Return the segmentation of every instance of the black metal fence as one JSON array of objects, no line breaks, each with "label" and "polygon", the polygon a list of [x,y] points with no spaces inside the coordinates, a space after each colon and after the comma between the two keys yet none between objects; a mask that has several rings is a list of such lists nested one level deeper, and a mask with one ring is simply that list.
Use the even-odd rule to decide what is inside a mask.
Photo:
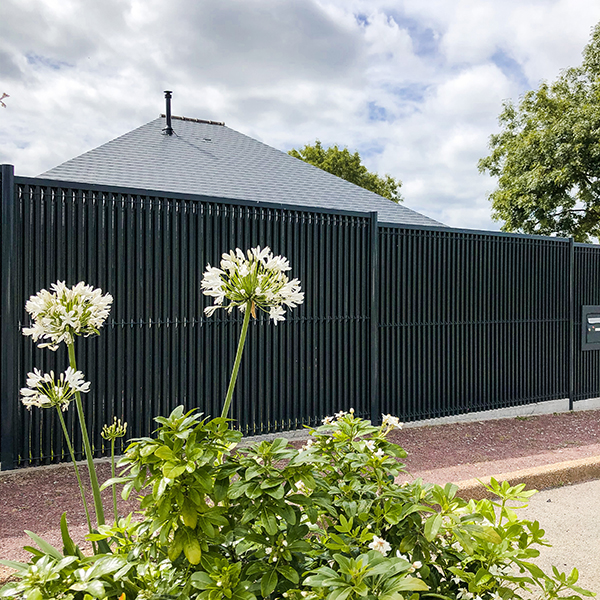
[{"label": "black metal fence", "polygon": [[[93,386],[84,403],[96,455],[106,453],[100,430],[114,416],[128,420],[130,437],[150,434],[154,418],[181,404],[213,415],[220,414],[240,330],[240,316],[219,312],[207,319],[202,311],[209,302],[199,291],[205,264],[218,264],[222,251],[261,245],[287,257],[306,294],[305,303],[287,314],[287,320],[275,326],[264,317],[252,322],[231,412],[244,434],[289,430],[318,423],[326,415],[353,406],[359,415],[377,420],[382,412],[395,414],[407,421],[563,398],[579,399],[600,396],[600,352],[579,352],[579,305],[600,303],[600,247],[579,245],[562,239],[378,224],[376,213],[343,213],[221,199],[14,177],[11,165],[2,167],[0,328],[2,334],[0,384],[2,469],[65,460],[66,449],[54,413],[47,410],[26,411],[18,400],[18,391],[32,367],[62,371],[68,365],[65,351],[38,350],[20,331],[30,321],[23,307],[28,297],[59,279],[71,285],[81,280],[112,294],[116,302],[100,336],[76,340],[78,366]],[[72,410],[67,413],[68,422],[79,457],[82,448]]]}]

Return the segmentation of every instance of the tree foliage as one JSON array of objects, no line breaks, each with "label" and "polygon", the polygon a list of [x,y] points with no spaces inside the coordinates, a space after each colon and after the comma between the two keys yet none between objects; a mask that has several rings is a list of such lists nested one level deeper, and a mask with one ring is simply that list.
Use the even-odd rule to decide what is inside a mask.
[{"label": "tree foliage", "polygon": [[382,177],[375,173],[369,172],[362,162],[358,152],[351,154],[347,148],[341,149],[336,145],[325,149],[318,139],[313,146],[308,144],[299,150],[293,149],[287,153],[292,156],[375,193],[396,202],[404,201],[399,191],[402,184],[401,180],[397,180],[387,174]]},{"label": "tree foliage", "polygon": [[555,234],[574,237],[576,241],[589,241],[600,236],[600,22],[593,31],[590,43],[584,48],[582,65],[564,70],[553,84],[542,83],[537,90],[528,91],[516,105],[511,101],[505,102],[499,118],[501,133],[489,137],[491,154],[479,161],[479,170],[498,177],[498,188],[490,194],[494,219],[504,221],[503,230],[546,235]]}]

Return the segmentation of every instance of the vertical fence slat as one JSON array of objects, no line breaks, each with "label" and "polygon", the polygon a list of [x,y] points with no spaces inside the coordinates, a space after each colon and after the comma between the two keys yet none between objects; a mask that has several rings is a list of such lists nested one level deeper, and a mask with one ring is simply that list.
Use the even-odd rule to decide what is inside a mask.
[{"label": "vertical fence slat", "polygon": [[0,165],[1,187],[0,228],[1,236],[1,250],[2,254],[0,275],[1,281],[0,316],[1,322],[0,329],[2,341],[0,348],[1,365],[0,370],[0,396],[1,442],[0,459],[3,470],[14,469],[16,461],[16,433],[15,406],[19,391],[17,363],[16,359],[19,353],[19,332],[17,326],[19,322],[20,307],[24,301],[18,296],[20,292],[18,266],[19,255],[18,242],[18,208],[15,193],[14,166],[10,165]]}]

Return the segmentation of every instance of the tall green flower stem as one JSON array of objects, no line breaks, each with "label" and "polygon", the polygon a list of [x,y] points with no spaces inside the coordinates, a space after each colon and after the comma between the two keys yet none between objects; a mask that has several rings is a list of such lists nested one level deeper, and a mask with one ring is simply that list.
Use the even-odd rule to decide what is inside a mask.
[{"label": "tall green flower stem", "polygon": [[226,418],[228,415],[231,402],[237,378],[242,356],[248,329],[250,318],[252,311],[252,301],[247,301],[244,313],[244,319],[240,336],[235,360],[223,409],[222,408],[221,418]]},{"label": "tall green flower stem", "polygon": [[57,405],[57,410],[64,435],[70,454],[74,467],[81,495],[86,517],[89,532],[92,533],[92,525],[83,485],[81,479],[74,452],[63,415],[60,407]]},{"label": "tall green flower stem", "polygon": [[[111,476],[114,480],[116,476],[115,457],[115,443],[116,439],[112,437],[111,442]],[[115,524],[118,520],[117,494],[116,496],[116,485],[114,482],[112,485],[113,508]]]},{"label": "tall green flower stem", "polygon": [[[82,436],[92,490],[96,515],[97,525],[105,525],[105,518],[97,475],[93,461],[93,456],[88,434],[80,392],[78,390],[75,395]],[[69,357],[70,367],[77,371],[74,344],[67,344]]]}]

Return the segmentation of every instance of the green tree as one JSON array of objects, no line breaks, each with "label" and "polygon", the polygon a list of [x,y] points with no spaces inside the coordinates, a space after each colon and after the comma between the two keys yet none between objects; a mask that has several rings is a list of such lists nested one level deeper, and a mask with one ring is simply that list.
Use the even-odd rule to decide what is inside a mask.
[{"label": "green tree", "polygon": [[347,148],[341,149],[336,145],[325,149],[319,140],[316,140],[314,145],[306,145],[301,150],[292,149],[287,153],[292,156],[375,193],[396,202],[404,201],[399,191],[402,182],[393,178],[389,175],[382,177],[375,173],[370,173],[362,163],[358,152],[351,154]]},{"label": "green tree", "polygon": [[490,194],[494,219],[504,221],[502,229],[506,231],[519,231],[532,234],[571,236],[577,241],[589,241],[600,236],[600,22],[593,30],[591,40],[583,52],[583,61],[580,66],[567,69],[551,84],[543,82],[538,89],[527,92],[516,105],[511,101],[505,102],[499,118],[501,132],[490,137],[490,155],[480,160],[478,166],[481,172],[487,172],[498,178],[498,188]]}]

